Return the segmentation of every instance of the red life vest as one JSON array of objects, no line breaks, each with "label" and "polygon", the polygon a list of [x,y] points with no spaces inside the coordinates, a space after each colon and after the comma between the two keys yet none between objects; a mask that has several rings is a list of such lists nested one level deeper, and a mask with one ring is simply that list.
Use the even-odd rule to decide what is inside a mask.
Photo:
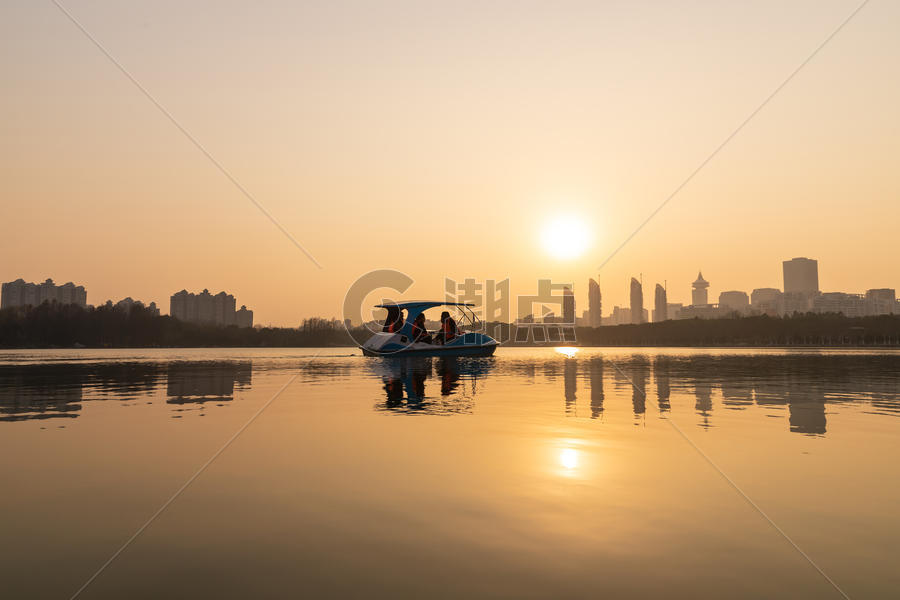
[{"label": "red life vest", "polygon": [[447,318],[442,322],[441,331],[445,337],[451,337],[456,335],[455,327],[451,327],[451,319]]}]

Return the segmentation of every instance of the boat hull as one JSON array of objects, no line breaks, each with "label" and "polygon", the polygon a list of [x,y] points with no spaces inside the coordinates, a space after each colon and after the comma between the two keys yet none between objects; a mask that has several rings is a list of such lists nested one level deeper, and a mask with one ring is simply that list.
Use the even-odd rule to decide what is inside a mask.
[{"label": "boat hull", "polygon": [[435,357],[442,356],[457,357],[461,356],[484,357],[493,355],[498,345],[488,345],[486,346],[436,346],[426,349],[416,349],[412,348],[385,352],[376,351],[362,346],[360,348],[365,356],[376,357],[405,357],[412,356]]},{"label": "boat hull", "polygon": [[466,332],[458,336],[446,344],[435,344],[419,342],[410,342],[409,337],[401,333],[394,333],[379,332],[359,347],[366,356],[377,356],[381,357],[396,356],[490,356],[495,352],[498,342],[485,334],[474,332]]}]

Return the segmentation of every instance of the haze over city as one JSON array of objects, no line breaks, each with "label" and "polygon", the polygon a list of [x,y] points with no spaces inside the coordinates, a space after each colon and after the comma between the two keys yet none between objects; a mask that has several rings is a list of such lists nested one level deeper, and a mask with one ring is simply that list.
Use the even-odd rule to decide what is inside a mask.
[{"label": "haze over city", "polygon": [[875,0],[715,1],[589,0],[334,0],[215,2],[50,0],[0,3],[0,183],[0,482],[0,579],[3,598],[94,600],[133,598],[466,598],[862,599],[898,596],[900,453],[900,168],[900,3]]},{"label": "haze over city", "polygon": [[[381,266],[401,270],[416,279],[410,297],[440,296],[444,278],[512,279],[512,294],[532,292],[536,277],[574,283],[578,306],[587,306],[587,278],[720,143],[828,36],[852,8],[845,2],[754,3],[735,8],[712,2],[686,5],[614,3],[398,3],[256,4],[246,7],[173,3],[96,5],[74,1],[65,5],[117,61],[322,265],[320,269],[236,188],[51,2],[4,5],[0,22],[0,68],[7,83],[0,105],[5,116],[0,158],[6,197],[0,281],[75,281],[89,289],[91,303],[130,296],[168,308],[168,296],[179,290],[229,290],[265,324],[294,325],[304,316],[338,316],[346,288],[357,276]],[[628,305],[628,279],[642,272],[645,282],[667,281],[670,301],[689,303],[691,283],[702,268],[715,298],[721,290],[781,287],[781,261],[798,255],[818,258],[822,291],[852,291],[899,286],[895,230],[900,216],[900,177],[893,163],[900,152],[900,83],[894,74],[900,53],[897,4],[875,2],[819,52],[599,273],[605,306]],[[578,252],[554,252],[544,244],[548,224],[562,219],[581,223],[587,232]]]}]

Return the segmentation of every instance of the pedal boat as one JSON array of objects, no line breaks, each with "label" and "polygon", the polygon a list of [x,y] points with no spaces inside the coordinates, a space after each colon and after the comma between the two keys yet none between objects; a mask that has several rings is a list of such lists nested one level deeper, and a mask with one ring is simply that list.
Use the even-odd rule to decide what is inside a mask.
[{"label": "pedal boat", "polygon": [[495,339],[483,333],[462,330],[460,323],[457,323],[457,336],[445,344],[435,343],[412,342],[413,323],[418,315],[431,308],[447,306],[457,307],[467,325],[474,328],[478,326],[478,320],[471,308],[474,304],[434,301],[411,301],[376,305],[376,308],[395,308],[407,313],[402,327],[396,332],[377,332],[367,341],[360,348],[366,356],[390,357],[395,356],[489,356],[493,354],[499,344]]}]

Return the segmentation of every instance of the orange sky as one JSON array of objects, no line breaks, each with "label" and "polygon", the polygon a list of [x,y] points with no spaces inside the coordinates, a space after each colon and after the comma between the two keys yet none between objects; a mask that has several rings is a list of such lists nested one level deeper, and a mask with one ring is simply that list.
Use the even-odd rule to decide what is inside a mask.
[{"label": "orange sky", "polygon": [[[401,269],[416,280],[409,297],[441,297],[443,277],[512,278],[514,292],[533,293],[537,277],[574,282],[580,312],[586,303],[586,281],[603,261],[858,4],[846,1],[729,3],[529,2],[249,3],[242,7],[205,3],[96,3],[60,0],[84,26],[323,266],[318,270],[50,2],[0,6],[0,72],[6,85],[0,98],[2,202],[0,281],[53,279],[86,285],[90,304],[130,296],[167,307],[169,295],[179,290],[227,290],[256,312],[256,322],[291,326],[307,315],[338,316],[346,287],[358,276],[377,267]],[[859,292],[872,287],[900,287],[896,230],[900,217],[900,101],[899,4],[873,2],[858,14],[599,275],[606,311],[627,301],[628,278],[643,272],[648,307],[654,282],[667,280],[672,302],[689,302],[690,284],[701,267],[714,301],[722,290],[781,286],[781,260],[800,255],[819,259],[822,290]],[[541,221],[566,213],[590,225],[594,244],[577,260],[554,260],[539,244]]]}]

